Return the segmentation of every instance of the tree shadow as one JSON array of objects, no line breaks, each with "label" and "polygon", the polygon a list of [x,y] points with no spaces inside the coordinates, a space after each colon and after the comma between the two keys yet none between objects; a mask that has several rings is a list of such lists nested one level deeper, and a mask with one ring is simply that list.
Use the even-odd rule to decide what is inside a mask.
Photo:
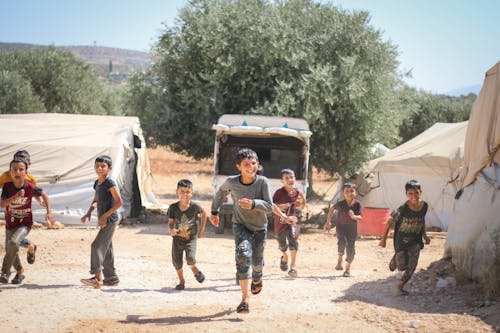
[{"label": "tree shadow", "polygon": [[164,326],[173,325],[190,324],[195,323],[212,322],[219,321],[238,322],[242,322],[243,320],[239,318],[221,318],[227,316],[233,313],[233,310],[228,309],[220,312],[209,315],[199,316],[177,316],[158,318],[140,318],[144,315],[127,315],[126,319],[118,322],[124,324],[138,324],[142,325],[147,324],[166,325]]}]

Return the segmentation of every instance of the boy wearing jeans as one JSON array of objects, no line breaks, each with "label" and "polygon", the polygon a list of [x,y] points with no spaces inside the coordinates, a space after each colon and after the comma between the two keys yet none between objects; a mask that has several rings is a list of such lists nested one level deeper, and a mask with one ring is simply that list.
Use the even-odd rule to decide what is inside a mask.
[{"label": "boy wearing jeans", "polygon": [[[273,207],[267,178],[257,174],[259,163],[257,154],[252,149],[244,148],[237,153],[236,160],[236,166],[240,174],[228,178],[216,193],[212,203],[211,212],[211,222],[215,225],[219,224],[218,211],[225,198],[230,192],[234,203],[234,211],[232,219],[233,225],[233,233],[235,240],[235,254],[237,274],[242,294],[242,299],[236,310],[240,313],[249,313],[248,279],[252,276],[251,289],[252,294],[259,294],[262,288],[262,272],[264,261],[264,248],[267,236],[267,214],[272,212]],[[252,270],[250,274],[250,266],[252,266]]]}]

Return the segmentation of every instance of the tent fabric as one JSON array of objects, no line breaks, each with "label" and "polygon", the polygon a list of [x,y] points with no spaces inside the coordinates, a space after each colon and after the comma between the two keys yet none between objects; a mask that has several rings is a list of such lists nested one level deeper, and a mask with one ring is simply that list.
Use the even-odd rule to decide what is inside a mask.
[{"label": "tent fabric", "polygon": [[[151,177],[145,143],[138,117],[128,117],[62,114],[5,114],[0,116],[2,131],[0,138],[0,170],[6,171],[15,152],[19,150],[27,150],[31,156],[31,165],[27,171],[37,178],[37,184],[45,190],[49,196],[56,220],[66,223],[80,223],[79,219],[87,210],[94,196],[93,184],[96,179],[94,163],[96,157],[103,154],[109,155],[113,161],[111,176],[116,180],[124,202],[120,212],[123,218],[129,217],[135,200],[140,198],[142,206],[147,208],[157,204],[152,191]],[[44,208],[33,204],[35,219],[43,221]],[[141,143],[141,148],[134,148],[134,140]],[[95,216],[92,221],[96,222]]]},{"label": "tent fabric", "polygon": [[438,227],[444,230],[448,229],[455,194],[458,189],[457,177],[463,160],[463,153],[465,137],[468,121],[459,123],[437,123],[413,139],[389,151],[383,156],[369,162],[368,173],[374,175],[367,193],[362,193],[363,186],[360,187],[360,200],[365,207],[384,208],[395,209],[406,201],[404,186],[409,179],[416,179],[422,184],[423,198],[430,206],[426,217],[426,226],[431,227]]},{"label": "tent fabric", "polygon": [[500,98],[498,93],[500,90],[500,61],[490,69],[486,73],[483,85],[477,98],[473,105],[470,118],[470,123],[466,138],[466,146],[464,158],[463,187],[471,184],[475,179],[480,170],[494,162],[500,165]]},{"label": "tent fabric", "polygon": [[458,271],[465,276],[481,282],[485,290],[495,293],[500,293],[500,145],[500,81],[499,77],[500,61],[487,72],[480,92],[473,106],[466,135],[464,158],[464,166],[460,175],[463,187],[457,195],[452,213],[452,220],[445,243],[445,252],[451,256],[453,263]]}]

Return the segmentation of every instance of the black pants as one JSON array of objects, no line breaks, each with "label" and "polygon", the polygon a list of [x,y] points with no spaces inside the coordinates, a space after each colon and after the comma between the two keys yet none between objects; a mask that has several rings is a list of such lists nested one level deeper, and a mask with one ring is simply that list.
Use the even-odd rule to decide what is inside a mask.
[{"label": "black pants", "polygon": [[352,224],[337,224],[336,229],[337,229],[338,247],[338,255],[343,257],[345,250],[347,253],[346,260],[349,264],[354,260],[355,252],[355,243],[357,236],[357,222]]}]

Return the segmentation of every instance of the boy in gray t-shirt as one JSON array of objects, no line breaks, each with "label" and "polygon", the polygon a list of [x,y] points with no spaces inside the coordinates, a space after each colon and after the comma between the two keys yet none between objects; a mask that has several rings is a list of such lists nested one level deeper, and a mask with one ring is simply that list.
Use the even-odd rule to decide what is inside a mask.
[{"label": "boy in gray t-shirt", "polygon": [[252,149],[244,148],[239,151],[236,157],[236,166],[240,174],[228,178],[216,193],[212,203],[211,212],[211,220],[214,225],[219,224],[218,211],[226,196],[230,193],[234,203],[234,211],[232,219],[233,225],[233,232],[236,247],[235,252],[237,275],[242,293],[242,300],[237,308],[237,313],[249,313],[248,279],[250,278],[250,266],[252,266],[252,275],[251,290],[252,294],[258,294],[262,288],[262,273],[264,248],[267,236],[267,214],[272,212],[273,208],[267,177],[257,175],[259,164],[258,156]]}]

